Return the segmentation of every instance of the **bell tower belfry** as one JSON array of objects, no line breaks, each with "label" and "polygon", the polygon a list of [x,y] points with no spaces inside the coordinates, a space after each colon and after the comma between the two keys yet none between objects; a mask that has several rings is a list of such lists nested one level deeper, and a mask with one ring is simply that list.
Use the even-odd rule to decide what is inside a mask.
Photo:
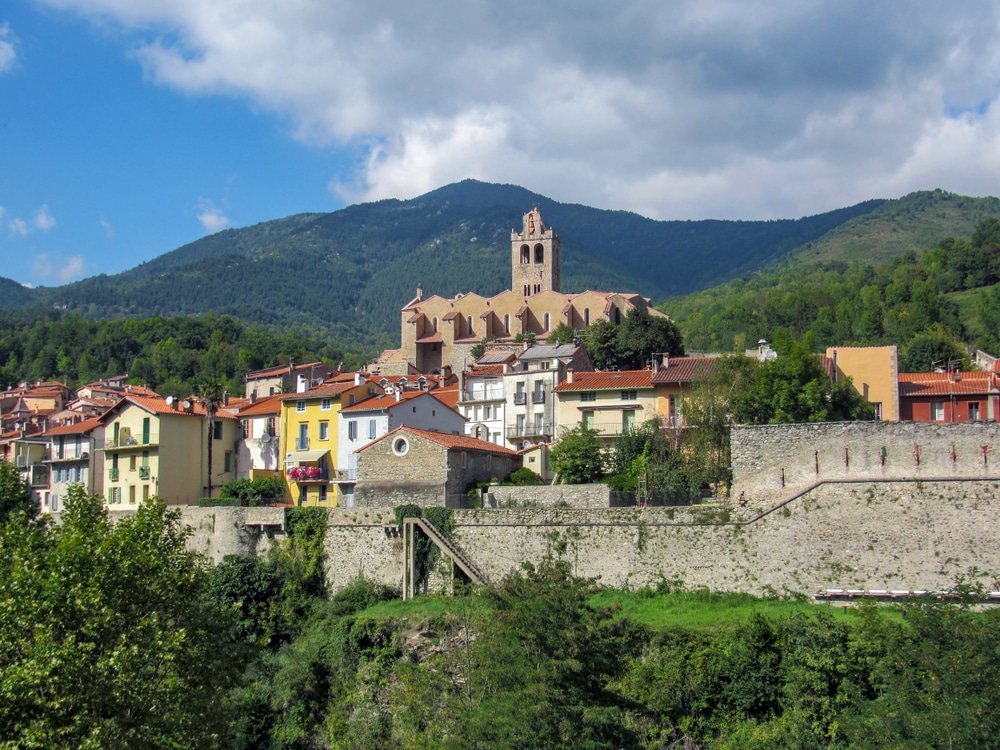
[{"label": "bell tower belfry", "polygon": [[553,229],[544,226],[537,206],[523,216],[523,226],[521,232],[512,231],[511,237],[512,251],[512,283],[511,290],[515,293],[528,297],[543,291],[560,291],[559,267],[560,239]]}]

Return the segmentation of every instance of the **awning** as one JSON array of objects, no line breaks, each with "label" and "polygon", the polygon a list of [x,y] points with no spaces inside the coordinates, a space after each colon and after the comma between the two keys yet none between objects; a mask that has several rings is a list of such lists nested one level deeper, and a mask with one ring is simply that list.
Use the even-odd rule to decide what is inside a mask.
[{"label": "awning", "polygon": [[317,462],[329,453],[329,449],[322,449],[320,450],[300,451],[292,453],[288,460],[300,463],[303,462]]}]

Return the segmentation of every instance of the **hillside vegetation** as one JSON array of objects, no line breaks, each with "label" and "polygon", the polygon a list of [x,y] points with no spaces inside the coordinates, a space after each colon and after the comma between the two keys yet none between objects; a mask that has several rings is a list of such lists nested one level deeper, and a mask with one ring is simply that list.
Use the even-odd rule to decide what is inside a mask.
[{"label": "hillside vegetation", "polygon": [[255,324],[297,328],[303,332],[359,342],[373,353],[379,348],[398,345],[399,310],[414,296],[417,283],[422,283],[426,293],[448,296],[472,291],[491,296],[510,285],[510,230],[520,228],[522,215],[536,205],[562,238],[562,290],[574,293],[588,289],[634,292],[656,299],[705,288],[771,263],[855,217],[872,211],[883,202],[875,200],[813,217],[779,221],[653,221],[628,212],[601,210],[558,202],[516,186],[488,184],[467,180],[407,201],[389,200],[353,206],[328,214],[304,214],[211,235],[115,276],[97,276],[61,287],[30,290],[17,286],[16,294],[0,295],[0,307],[54,306],[89,318],[224,314]]},{"label": "hillside vegetation", "polygon": [[672,314],[682,331],[687,349],[727,351],[740,350],[762,338],[772,340],[785,334],[797,339],[809,333],[815,346],[899,344],[903,353],[902,364],[904,371],[928,370],[933,361],[964,356],[958,345],[966,342],[995,353],[1000,350],[1000,220],[992,216],[979,222],[967,238],[946,238],[920,255],[913,251],[879,264],[860,262],[789,263],[781,269],[732,281],[715,289],[667,301],[660,308]]}]

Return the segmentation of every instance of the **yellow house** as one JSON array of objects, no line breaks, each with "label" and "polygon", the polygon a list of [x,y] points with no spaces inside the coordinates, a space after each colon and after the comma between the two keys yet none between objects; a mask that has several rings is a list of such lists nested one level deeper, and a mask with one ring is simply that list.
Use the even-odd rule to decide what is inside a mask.
[{"label": "yellow house", "polygon": [[875,406],[878,419],[889,421],[899,421],[898,358],[898,346],[885,346],[853,347],[829,347],[826,351],[826,356],[832,365],[835,379],[852,377],[854,389]]},{"label": "yellow house", "polygon": [[[104,468],[97,491],[102,492],[112,509],[130,509],[151,496],[158,496],[169,505],[193,505],[209,493],[209,470],[208,463],[209,441],[207,415],[204,405],[196,399],[180,400],[129,395],[99,419],[104,425]],[[239,421],[225,411],[218,411],[215,416],[212,444],[212,462],[211,479],[212,495],[217,495],[222,486],[236,477],[236,447],[239,434]]]},{"label": "yellow house", "polygon": [[[341,406],[353,405],[371,395],[380,394],[383,390],[373,383],[367,383],[359,372],[336,376],[311,390],[279,397],[281,404],[280,440],[286,480],[289,487],[292,502],[297,505],[314,505],[324,507],[335,507],[346,503],[341,502],[341,473],[336,464],[338,449],[338,422]],[[343,475],[347,481],[346,470]]]},{"label": "yellow house", "polygon": [[554,388],[560,436],[577,425],[582,424],[597,431],[608,445],[622,433],[660,416],[657,411],[657,402],[652,382],[652,370],[597,372],[575,372],[570,370],[566,380]]}]

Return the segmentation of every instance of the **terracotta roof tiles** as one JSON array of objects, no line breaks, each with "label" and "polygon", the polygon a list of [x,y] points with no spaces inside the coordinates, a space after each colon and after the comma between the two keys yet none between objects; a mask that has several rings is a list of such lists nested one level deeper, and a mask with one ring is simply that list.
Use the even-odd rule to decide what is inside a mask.
[{"label": "terracotta roof tiles", "polygon": [[589,372],[574,373],[573,381],[566,380],[556,386],[554,390],[562,392],[625,389],[652,388],[652,370],[634,370],[632,371]]},{"label": "terracotta roof tiles", "polygon": [[970,395],[983,394],[997,390],[1000,385],[996,374],[989,372],[963,372],[957,373],[936,372],[932,373],[900,373],[898,377],[900,397],[911,397],[966,394]]},{"label": "terracotta roof tiles", "polygon": [[714,357],[670,357],[668,361],[668,366],[659,368],[656,374],[652,375],[652,383],[657,384],[680,384],[689,383],[697,379],[708,377],[711,373],[716,361]]}]

